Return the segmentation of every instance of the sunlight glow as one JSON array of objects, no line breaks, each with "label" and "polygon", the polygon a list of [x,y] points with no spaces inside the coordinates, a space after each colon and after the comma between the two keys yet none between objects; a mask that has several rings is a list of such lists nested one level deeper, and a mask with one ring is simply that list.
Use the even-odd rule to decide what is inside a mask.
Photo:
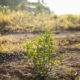
[{"label": "sunlight glow", "polygon": [[[59,15],[68,14],[75,14],[79,15],[80,13],[80,0],[44,0],[45,2],[46,4],[47,2],[47,6],[49,6],[51,10],[55,13]],[[33,2],[35,1],[39,1],[37,0],[28,0]]]}]

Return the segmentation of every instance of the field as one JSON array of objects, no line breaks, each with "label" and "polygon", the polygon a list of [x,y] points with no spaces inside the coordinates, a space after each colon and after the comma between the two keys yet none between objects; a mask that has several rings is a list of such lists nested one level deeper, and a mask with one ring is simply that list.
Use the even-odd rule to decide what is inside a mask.
[{"label": "field", "polygon": [[67,15],[59,15],[61,16],[54,14],[48,14],[44,13],[34,14],[30,14],[29,12],[23,11],[12,12],[14,13],[10,12],[12,11],[9,11],[5,12],[0,12],[0,17],[1,15],[0,20],[0,27],[1,25],[0,29],[0,33],[2,34],[13,33],[26,32],[30,32],[34,33],[39,32],[37,33],[42,32],[43,32],[48,29],[50,29],[52,32],[57,30],[58,31],[63,31],[65,30],[70,31],[68,30],[72,31],[76,31],[74,30],[79,31],[80,29],[80,16],[78,15],[69,15],[71,14]]},{"label": "field", "polygon": [[29,65],[27,61],[24,57],[26,54],[26,50],[25,52],[24,46],[26,42],[31,42],[35,40],[35,37],[39,37],[41,31],[44,34],[47,29],[50,29],[51,32],[53,37],[55,40],[55,46],[54,44],[56,51],[55,56],[60,57],[64,52],[65,58],[61,64],[62,65],[57,66],[56,68],[54,65],[52,70],[54,75],[54,78],[48,78],[45,80],[80,80],[80,16],[78,15],[68,15],[58,16],[54,14],[49,14],[41,13],[37,15],[33,15],[27,12],[23,11],[24,12],[20,11],[11,13],[9,10],[6,14],[1,12],[0,13],[1,16],[0,21],[0,80],[37,80],[37,74],[34,73],[33,68]]}]

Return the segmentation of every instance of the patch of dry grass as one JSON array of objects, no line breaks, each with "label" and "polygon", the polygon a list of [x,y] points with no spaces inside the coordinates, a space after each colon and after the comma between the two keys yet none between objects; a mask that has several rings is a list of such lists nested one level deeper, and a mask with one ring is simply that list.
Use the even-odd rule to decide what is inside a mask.
[{"label": "patch of dry grass", "polygon": [[[24,40],[13,40],[7,37],[1,37],[0,40],[0,52],[3,53],[13,53],[17,52],[15,53],[25,52],[24,46],[26,42],[31,42],[35,40],[33,39],[31,39],[31,38],[27,40],[26,39]],[[54,45],[57,52],[62,52],[70,50],[76,50],[76,51],[80,50],[80,44],[79,40],[80,42],[80,38],[69,38],[71,39],[67,39],[55,40],[55,45]]]},{"label": "patch of dry grass", "polygon": [[0,40],[0,51],[4,53],[13,53],[17,52],[17,53],[21,52],[25,52],[23,47],[25,43],[25,41],[17,40],[12,40],[5,37],[2,37]]},{"label": "patch of dry grass", "polygon": [[72,15],[64,15],[60,16],[53,14],[48,14],[42,13],[35,15],[30,14],[29,12],[23,11],[16,11],[18,12],[15,12],[11,13],[13,12],[8,12],[6,13],[0,12],[0,25],[1,31],[3,31],[5,33],[4,31],[6,30],[8,33],[8,31],[11,32],[16,32],[23,31],[21,32],[26,31],[30,32],[41,31],[46,31],[44,30],[49,29],[53,31],[54,30],[59,30],[63,29],[64,30],[69,29],[73,29],[80,28],[80,16]]}]

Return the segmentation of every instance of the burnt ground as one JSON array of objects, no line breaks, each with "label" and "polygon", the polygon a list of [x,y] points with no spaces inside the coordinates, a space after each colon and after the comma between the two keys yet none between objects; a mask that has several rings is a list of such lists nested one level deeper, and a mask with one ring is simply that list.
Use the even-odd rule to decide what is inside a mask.
[{"label": "burnt ground", "polygon": [[[56,54],[59,56],[61,56],[63,52],[65,54],[65,58],[60,66],[54,67],[53,65],[53,69],[54,79],[49,78],[45,80],[80,80],[79,75],[80,77],[80,32],[62,32],[64,33],[57,34],[53,34],[53,35],[55,39],[55,40],[59,42]],[[27,60],[25,58],[24,60],[24,55],[26,55],[26,54],[21,52],[21,53],[5,54],[0,54],[0,80],[36,80],[36,78],[37,74],[35,74],[32,67],[31,67],[27,64]],[[1,35],[0,37],[6,37],[10,38],[14,40],[30,40],[35,38],[33,37],[37,37],[40,35],[36,33],[35,34],[29,33],[17,33],[13,34]],[[68,41],[68,44],[66,44],[66,41]]]}]

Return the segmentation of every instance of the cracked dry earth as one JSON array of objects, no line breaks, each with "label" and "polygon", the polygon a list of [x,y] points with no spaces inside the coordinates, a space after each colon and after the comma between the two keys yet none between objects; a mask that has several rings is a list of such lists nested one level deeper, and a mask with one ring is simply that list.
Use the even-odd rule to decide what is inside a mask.
[{"label": "cracked dry earth", "polygon": [[[69,41],[69,45],[65,45],[63,46],[59,45],[59,51],[57,52],[59,56],[62,55],[63,52],[65,54],[65,58],[61,65],[56,67],[53,66],[53,70],[52,70],[55,77],[54,78],[54,79],[49,78],[45,80],[80,80],[80,44],[79,46],[80,42],[80,32],[72,32],[74,33],[69,32],[67,33],[63,33],[55,35],[54,36],[55,40],[63,41],[61,42],[64,43],[64,39],[65,40]],[[24,59],[25,52],[24,54],[22,53],[19,54],[15,53],[13,54],[0,54],[0,80],[36,80],[36,78],[37,74],[34,73],[33,68],[32,68],[27,64],[27,60]],[[10,38],[14,40],[15,39],[23,39],[23,40],[27,39],[31,39],[37,36],[38,38],[38,34],[7,34],[9,35],[5,35],[1,36],[1,37],[5,36]],[[69,75],[68,74],[70,73],[75,75],[73,77]],[[78,47],[74,45],[75,44],[79,45]],[[64,47],[67,46],[66,48]]]}]

